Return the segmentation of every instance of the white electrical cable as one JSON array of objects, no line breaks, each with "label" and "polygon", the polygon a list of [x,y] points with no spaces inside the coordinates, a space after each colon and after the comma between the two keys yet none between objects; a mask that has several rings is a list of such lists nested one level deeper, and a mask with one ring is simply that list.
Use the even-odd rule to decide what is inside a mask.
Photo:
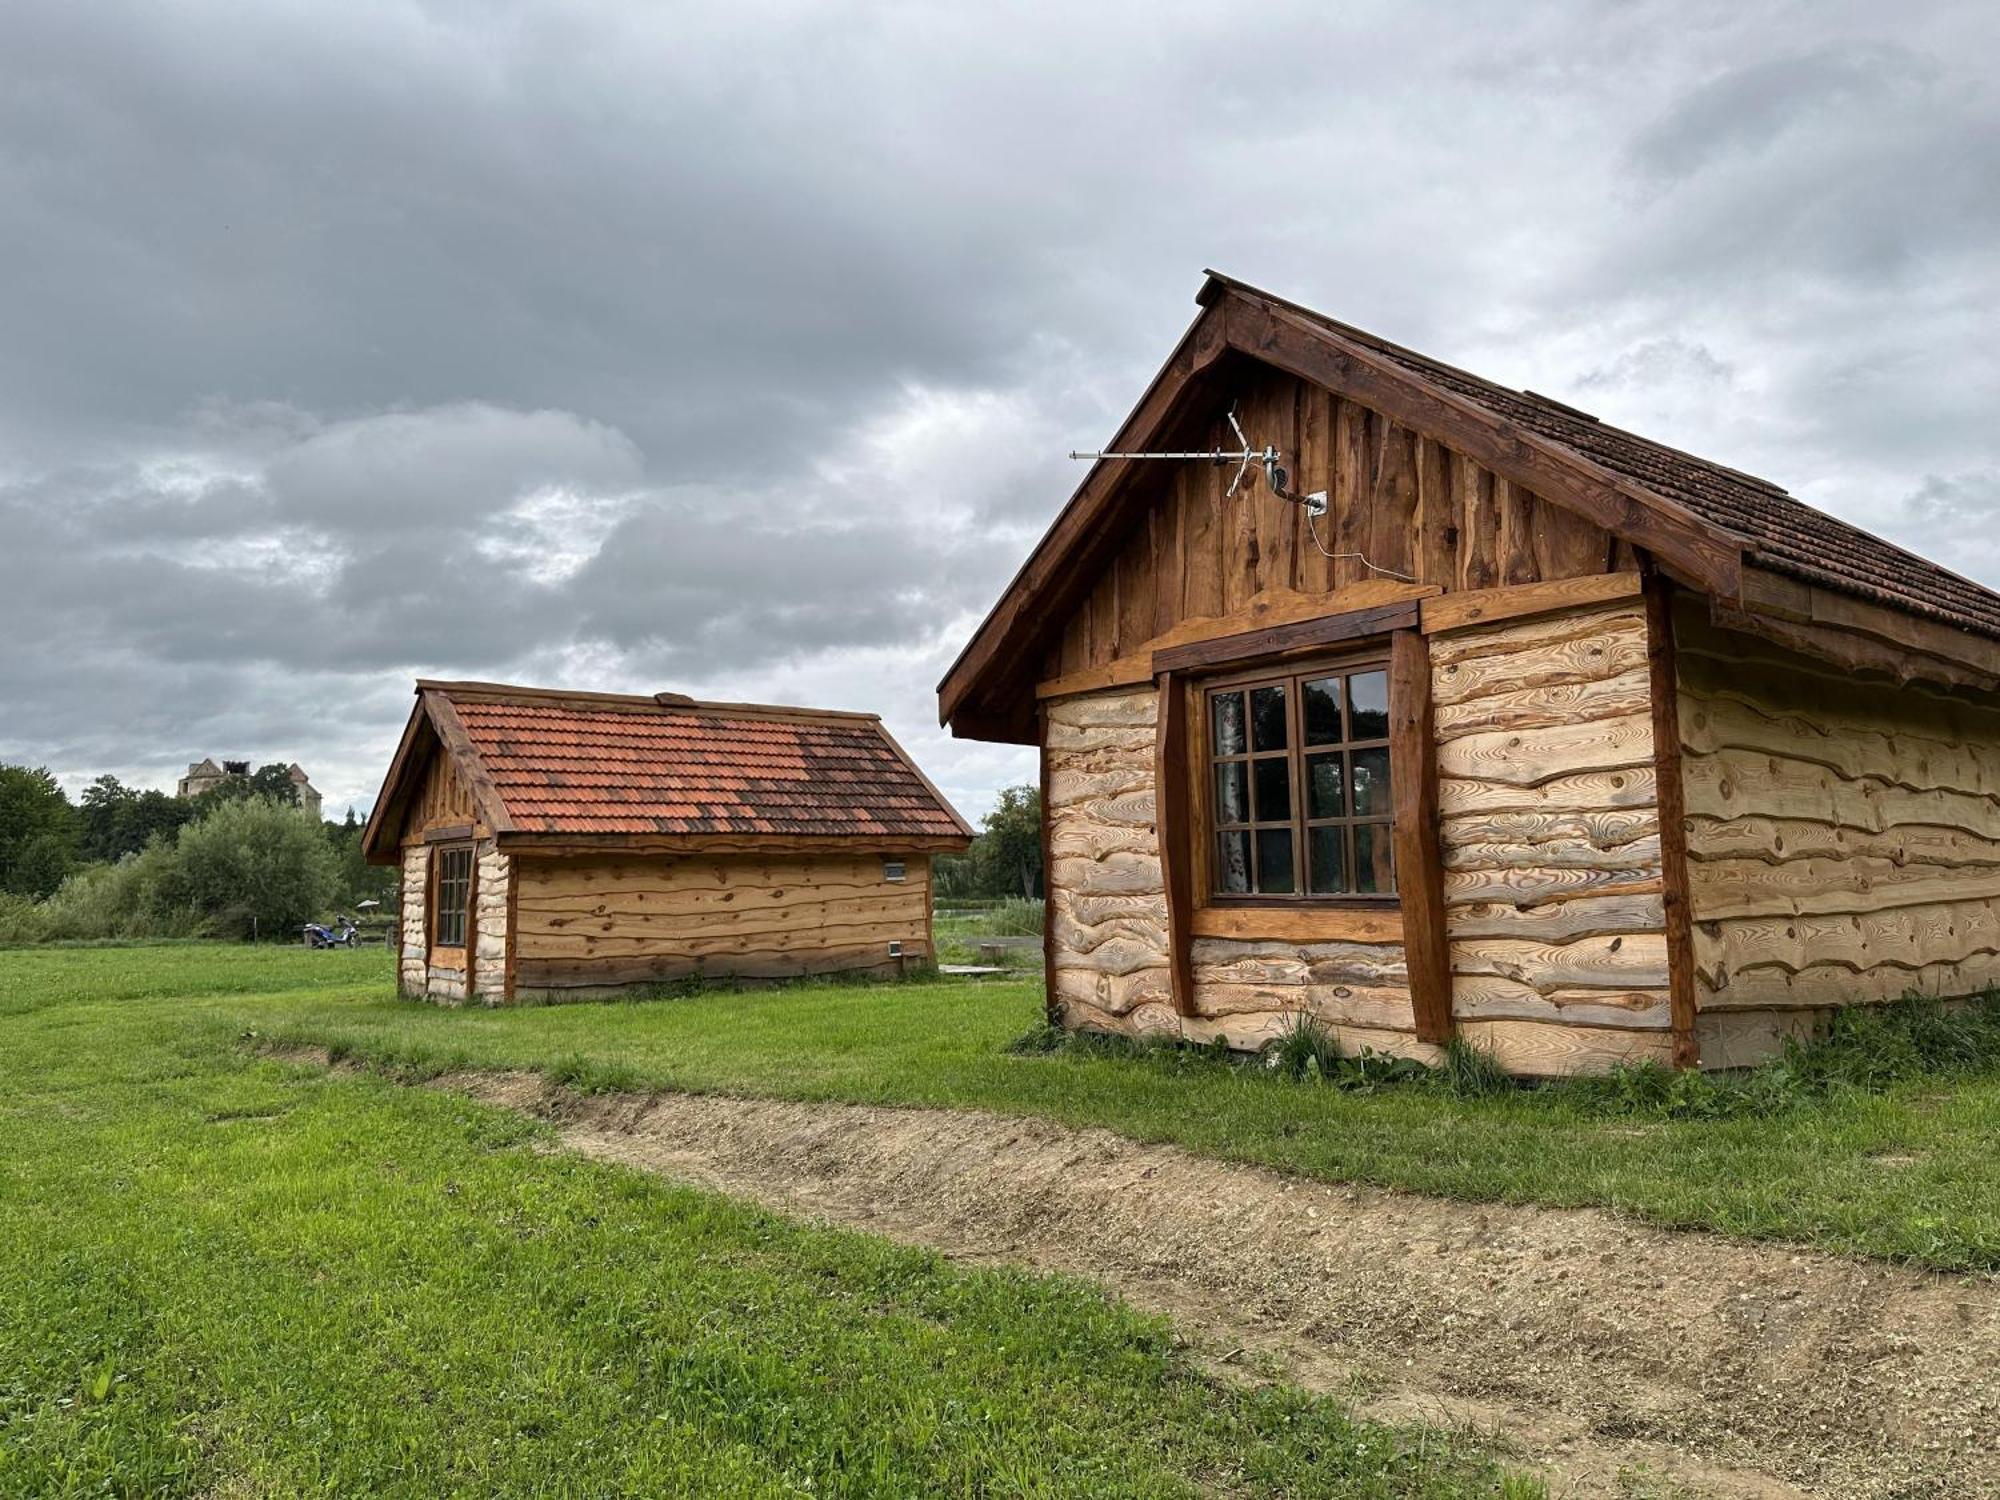
[{"label": "white electrical cable", "polygon": [[1334,560],[1359,560],[1369,571],[1412,583],[1417,581],[1414,577],[1374,564],[1361,552],[1336,553],[1329,550],[1322,541],[1317,530],[1317,513],[1307,505],[1306,514],[1308,531],[1316,547],[1324,557]]}]

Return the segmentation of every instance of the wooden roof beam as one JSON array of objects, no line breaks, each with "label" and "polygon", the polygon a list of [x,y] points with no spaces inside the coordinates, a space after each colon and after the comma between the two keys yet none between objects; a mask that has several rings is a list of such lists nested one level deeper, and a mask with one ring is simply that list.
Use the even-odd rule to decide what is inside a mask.
[{"label": "wooden roof beam", "polygon": [[[1090,577],[1087,560],[1108,550],[1112,539],[1104,534],[1109,512],[1133,465],[1126,460],[1098,460],[939,684],[940,722],[959,730],[956,721],[988,667],[1012,652],[1018,652],[1057,607],[1046,595],[1064,581],[1064,575]],[[1139,448],[1174,415],[1196,381],[1228,351],[1221,315],[1206,309],[1194,322],[1109,444],[1110,451]],[[1032,742],[1032,691],[1028,692],[1028,738]]]},{"label": "wooden roof beam", "polygon": [[1713,594],[1734,599],[1740,586],[1743,547],[1677,504],[1599,466],[1574,451],[1523,430],[1494,413],[1279,306],[1231,288],[1210,304],[1222,310],[1229,347],[1362,404],[1417,432],[1438,439],[1497,473],[1648,551],[1674,575]]}]

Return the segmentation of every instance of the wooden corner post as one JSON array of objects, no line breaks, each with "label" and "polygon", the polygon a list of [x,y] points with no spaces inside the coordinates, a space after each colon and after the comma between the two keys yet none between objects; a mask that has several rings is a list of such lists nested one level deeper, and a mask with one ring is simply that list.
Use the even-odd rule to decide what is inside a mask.
[{"label": "wooden corner post", "polygon": [[1050,798],[1049,747],[1049,718],[1044,704],[1036,714],[1041,813],[1040,833],[1044,914],[1042,923],[1043,969],[1045,992],[1045,1018],[1052,1025],[1061,1025],[1062,1013],[1056,987],[1056,909],[1055,905],[1056,875],[1054,866],[1052,829],[1053,811]]},{"label": "wooden corner post", "polygon": [[1699,1041],[1696,1031],[1696,1000],[1681,741],[1678,723],[1678,679],[1673,623],[1673,584],[1650,569],[1646,584],[1649,680],[1656,787],[1656,814],[1659,827],[1665,937],[1668,957],[1669,1003],[1673,1064],[1682,1068],[1699,1066]]},{"label": "wooden corner post", "polygon": [[1433,718],[1429,640],[1416,628],[1392,631],[1390,660],[1391,780],[1394,805],[1394,848],[1404,933],[1405,960],[1417,1036],[1426,1043],[1443,1044],[1452,1032],[1452,982],[1445,918],[1438,792],[1437,750]]},{"label": "wooden corner post", "polygon": [[1185,682],[1170,671],[1158,676],[1155,769],[1155,828],[1167,917],[1166,936],[1171,1000],[1179,1016],[1195,1014],[1191,956],[1193,833],[1189,791],[1189,741]]}]

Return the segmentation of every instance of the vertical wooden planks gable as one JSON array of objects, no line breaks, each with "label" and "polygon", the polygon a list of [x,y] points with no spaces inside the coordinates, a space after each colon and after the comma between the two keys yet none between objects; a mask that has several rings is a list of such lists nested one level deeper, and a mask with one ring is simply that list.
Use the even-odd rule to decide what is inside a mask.
[{"label": "vertical wooden planks gable", "polygon": [[1491,472],[1463,457],[1455,455],[1453,465],[1459,522],[1456,574],[1459,589],[1488,589],[1500,583],[1498,560],[1500,517],[1495,494],[1496,482]]},{"label": "vertical wooden planks gable", "polygon": [[1416,508],[1410,572],[1418,582],[1452,587],[1457,528],[1448,451],[1438,440],[1422,436],[1417,441],[1416,464]]},{"label": "vertical wooden planks gable", "polygon": [[1297,474],[1292,487],[1300,493],[1327,492],[1330,512],[1315,523],[1319,543],[1300,517],[1301,533],[1297,587],[1304,593],[1330,593],[1335,583],[1334,564],[1320,547],[1335,535],[1335,484],[1332,454],[1335,398],[1321,386],[1301,384]]},{"label": "vertical wooden planks gable", "polygon": [[[1334,486],[1330,498],[1331,550],[1341,554],[1353,554],[1365,550],[1368,531],[1368,513],[1373,495],[1369,445],[1369,412],[1349,400],[1338,400],[1335,405],[1334,440]],[[1335,588],[1361,580],[1366,574],[1358,561],[1350,555],[1332,563]]]}]

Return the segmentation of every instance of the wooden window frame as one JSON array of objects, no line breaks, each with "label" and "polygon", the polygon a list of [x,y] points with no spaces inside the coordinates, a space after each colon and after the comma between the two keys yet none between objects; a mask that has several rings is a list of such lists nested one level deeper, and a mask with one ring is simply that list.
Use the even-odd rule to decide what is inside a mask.
[{"label": "wooden window frame", "polygon": [[[472,841],[441,842],[430,845],[431,864],[428,877],[427,952],[463,953],[469,950],[473,933],[474,913],[474,888],[477,866],[477,851]],[[464,903],[461,909],[463,924],[458,943],[444,941],[441,932],[441,918],[445,911],[442,900],[444,885],[443,869],[446,859],[460,855],[465,856]]]},{"label": "wooden window frame", "polygon": [[[1396,889],[1386,892],[1310,892],[1310,830],[1321,827],[1341,827],[1346,869],[1355,869],[1356,827],[1378,827],[1395,848],[1395,703],[1389,642],[1372,639],[1356,649],[1320,657],[1249,664],[1193,682],[1195,759],[1200,785],[1194,802],[1199,814],[1193,841],[1200,850],[1198,902],[1206,909],[1391,911],[1401,907],[1403,873],[1396,859]],[[1348,693],[1341,691],[1342,739],[1320,747],[1304,744],[1304,682],[1329,677],[1381,671],[1391,699],[1387,706],[1388,732],[1382,736],[1353,740]],[[1231,892],[1218,889],[1219,837],[1224,830],[1244,830],[1250,837],[1253,884],[1256,878],[1256,834],[1261,829],[1289,828],[1292,838],[1294,891],[1286,892]],[[1382,749],[1392,765],[1388,813],[1359,816],[1352,811],[1352,782],[1345,769],[1352,751]],[[1344,816],[1312,818],[1305,767],[1308,754],[1342,753]],[[1249,692],[1264,685],[1286,687],[1286,747],[1280,751],[1255,751]],[[1257,820],[1254,768],[1258,761],[1282,759],[1287,763],[1292,805],[1290,820]],[[1218,754],[1214,744],[1212,698],[1217,692],[1242,692],[1244,705],[1244,750],[1239,754]],[[1223,823],[1218,804],[1216,767],[1226,763],[1244,763],[1247,821]]]}]

